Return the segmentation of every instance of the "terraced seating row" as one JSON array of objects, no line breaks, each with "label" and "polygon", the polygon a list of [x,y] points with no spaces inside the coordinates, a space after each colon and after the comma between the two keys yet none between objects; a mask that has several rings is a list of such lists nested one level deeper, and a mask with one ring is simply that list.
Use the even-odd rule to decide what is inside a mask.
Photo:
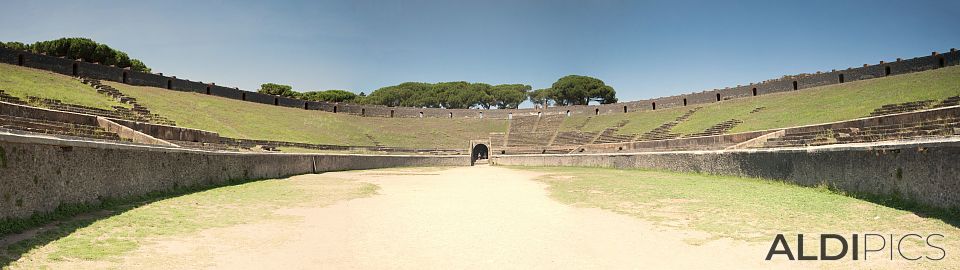
[{"label": "terraced seating row", "polygon": [[945,99],[939,104],[933,107],[935,108],[939,108],[960,105],[960,96],[953,96]]},{"label": "terraced seating row", "polygon": [[692,137],[711,136],[724,134],[736,126],[742,123],[742,121],[737,119],[731,119],[714,125],[701,132],[696,133],[687,135],[684,137]]},{"label": "terraced seating row", "polygon": [[594,143],[592,144],[608,143],[625,142],[632,141],[636,135],[618,134],[619,129],[626,125],[630,121],[624,120],[619,122],[613,127],[607,128],[601,132],[597,138],[590,143]]},{"label": "terraced seating row", "polygon": [[508,138],[507,146],[511,147],[524,146],[544,146],[548,145],[549,141],[554,134],[553,132],[523,132],[521,133],[511,133]]},{"label": "terraced seating row", "polygon": [[6,115],[0,115],[0,128],[37,133],[81,137],[95,139],[121,141],[122,139],[115,133],[109,132],[97,126],[82,125],[38,119],[18,117]]},{"label": "terraced seating row", "polygon": [[545,132],[549,133],[558,131],[560,126],[565,119],[566,115],[559,114],[561,115],[547,115],[541,116],[535,130],[537,132]]},{"label": "terraced seating row", "polygon": [[894,114],[921,110],[929,108],[936,101],[932,100],[924,100],[920,101],[915,101],[903,103],[893,104],[888,104],[884,105],[870,113],[870,116],[876,116]]},{"label": "terraced seating row", "polygon": [[879,125],[860,128],[842,128],[817,131],[788,133],[781,137],[767,140],[763,147],[778,147],[811,146],[842,143],[854,143],[873,142],[930,137],[939,137],[960,135],[960,118],[945,118],[940,119],[901,124]]},{"label": "terraced seating row", "polygon": [[551,145],[557,146],[564,145],[581,145],[590,143],[597,135],[597,133],[593,132],[567,131],[563,132],[559,132]]},{"label": "terraced seating row", "polygon": [[2,90],[0,90],[0,101],[10,103],[24,105],[27,103],[16,97],[12,96],[6,93]]},{"label": "terraced seating row", "polygon": [[541,119],[537,116],[514,116],[510,122],[510,133],[534,132],[536,128],[537,122]]},{"label": "terraced seating row", "polygon": [[490,142],[493,147],[500,147],[505,146],[505,134],[503,133],[491,133],[489,138]]},{"label": "terraced seating row", "polygon": [[666,123],[646,133],[640,135],[636,140],[656,140],[671,139],[675,138],[680,137],[681,134],[671,133],[672,128],[677,125],[685,121],[697,111],[701,108],[697,107],[688,111],[674,120]]}]

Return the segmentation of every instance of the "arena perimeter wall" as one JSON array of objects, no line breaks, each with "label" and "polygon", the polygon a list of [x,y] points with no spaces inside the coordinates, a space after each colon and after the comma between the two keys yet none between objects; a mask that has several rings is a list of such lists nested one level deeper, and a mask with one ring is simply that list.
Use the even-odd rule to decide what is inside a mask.
[{"label": "arena perimeter wall", "polygon": [[167,191],[178,187],[213,186],[237,179],[257,179],[278,178],[292,175],[333,171],[409,166],[470,166],[469,156],[361,155],[250,153],[234,153],[214,152],[168,148],[54,139],[0,134],[0,220],[8,218],[25,218],[34,214],[50,212],[63,205],[86,204],[96,204],[107,199],[120,199],[134,197],[158,191]]},{"label": "arena perimeter wall", "polygon": [[761,178],[781,180],[807,186],[826,184],[833,188],[855,193],[897,197],[924,205],[947,209],[960,209],[960,161],[960,141],[864,146],[848,146],[762,150],[700,151],[612,154],[530,155],[493,156],[491,162],[496,165],[539,166],[574,166],[649,169]]}]

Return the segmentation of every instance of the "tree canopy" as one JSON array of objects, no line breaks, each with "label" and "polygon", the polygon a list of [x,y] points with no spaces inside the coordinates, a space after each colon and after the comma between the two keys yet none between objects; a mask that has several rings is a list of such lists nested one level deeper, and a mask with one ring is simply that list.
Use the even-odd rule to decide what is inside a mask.
[{"label": "tree canopy", "polygon": [[426,83],[418,82],[408,82],[393,86],[389,86],[377,89],[361,100],[362,104],[369,104],[391,106],[462,109],[473,108],[483,108],[487,109],[494,107],[502,109],[517,108],[527,97],[527,93],[532,88],[528,85],[516,84],[491,85],[484,83],[470,83],[462,81],[455,82]]},{"label": "tree canopy", "polygon": [[152,70],[139,60],[131,58],[124,52],[112,48],[104,44],[101,44],[87,38],[61,38],[55,40],[34,42],[33,44],[26,44],[18,42],[0,42],[0,46],[8,48],[29,51],[35,53],[44,53],[48,55],[73,59],[82,59],[88,62],[96,62],[107,65],[114,65],[118,67],[124,68],[128,67],[135,71],[148,72]]},{"label": "tree canopy", "polygon": [[272,83],[266,83],[261,85],[261,87],[258,91],[258,93],[288,97],[297,98],[299,97],[299,93],[293,91],[292,86]]},{"label": "tree canopy", "polygon": [[280,96],[299,99],[313,101],[340,102],[356,102],[361,96],[345,90],[336,90],[316,91],[300,92],[294,91],[293,86],[273,83],[263,83],[258,91],[258,93]]},{"label": "tree canopy", "polygon": [[459,109],[481,108],[516,109],[523,102],[528,99],[537,106],[544,107],[548,106],[585,105],[593,101],[605,104],[617,102],[616,93],[612,87],[608,86],[601,80],[587,76],[569,75],[559,79],[549,88],[533,90],[530,85],[520,84],[508,84],[492,85],[484,83],[473,83],[462,81],[431,83],[415,82],[407,82],[392,86],[383,87],[372,92],[368,95],[362,93],[358,95],[346,90],[337,90],[298,92],[288,85],[269,83],[262,84],[258,92],[267,94],[313,101],[341,102],[398,107],[438,108]]},{"label": "tree canopy", "polygon": [[315,101],[338,102],[350,102],[356,100],[359,96],[351,92],[344,90],[327,90],[325,91],[317,91],[305,92],[300,94],[300,98],[306,100]]},{"label": "tree canopy", "polygon": [[602,104],[608,104],[617,102],[616,93],[612,87],[608,86],[601,80],[592,77],[576,75],[569,75],[559,79],[551,87],[547,94],[548,98],[557,105],[587,105],[591,101],[596,101]]}]

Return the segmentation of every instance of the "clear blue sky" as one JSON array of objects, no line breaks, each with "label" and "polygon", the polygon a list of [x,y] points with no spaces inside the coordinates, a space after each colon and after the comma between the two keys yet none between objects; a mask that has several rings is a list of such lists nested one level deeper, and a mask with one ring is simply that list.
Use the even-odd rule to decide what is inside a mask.
[{"label": "clear blue sky", "polygon": [[837,69],[923,55],[960,46],[960,1],[744,1],[720,3],[711,1],[256,1],[4,1],[4,15],[0,17],[0,40],[30,42],[69,36],[87,37],[125,51],[144,62],[156,72],[255,91],[263,81],[290,84],[298,90],[346,89],[360,93],[408,81],[458,81],[531,84],[535,89],[548,87],[560,76],[575,74],[594,76],[615,87],[622,102],[757,82],[787,74]]}]

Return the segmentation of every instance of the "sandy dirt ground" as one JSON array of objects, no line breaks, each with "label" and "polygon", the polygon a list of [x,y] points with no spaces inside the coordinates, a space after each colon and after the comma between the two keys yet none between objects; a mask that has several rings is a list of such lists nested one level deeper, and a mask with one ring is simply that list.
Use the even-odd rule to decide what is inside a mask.
[{"label": "sandy dirt ground", "polygon": [[543,183],[534,181],[535,173],[488,166],[477,166],[419,172],[409,169],[400,172],[378,171],[329,173],[325,175],[369,182],[380,186],[379,195],[342,202],[328,207],[283,209],[280,213],[301,217],[290,221],[272,221],[206,230],[191,235],[159,240],[144,246],[118,261],[120,268],[172,269],[178,268],[259,269],[781,269],[811,266],[794,262],[763,261],[769,245],[727,240],[718,240],[699,245],[687,244],[684,239],[705,237],[702,233],[656,227],[645,221],[603,210],[572,207],[550,199]]}]

